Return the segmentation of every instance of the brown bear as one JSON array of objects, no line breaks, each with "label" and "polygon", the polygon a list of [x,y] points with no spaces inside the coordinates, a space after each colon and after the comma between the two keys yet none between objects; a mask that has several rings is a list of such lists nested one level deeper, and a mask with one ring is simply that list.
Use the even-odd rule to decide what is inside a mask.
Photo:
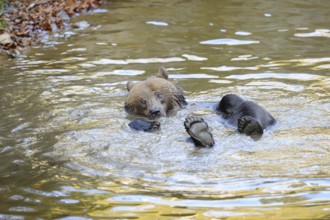
[{"label": "brown bear", "polygon": [[[162,66],[156,75],[138,83],[128,82],[127,86],[128,93],[125,104],[125,110],[129,113],[146,117],[149,119],[154,119],[161,116],[167,116],[169,112],[178,110],[188,104],[185,99],[183,90],[178,86],[168,81],[168,73]],[[277,121],[268,113],[266,109],[251,101],[246,101],[234,94],[229,94],[224,96],[218,105],[218,110],[227,121],[228,124],[237,128],[239,132],[252,136],[261,136],[266,128],[274,124]],[[212,147],[214,144],[214,140],[208,125],[202,118],[195,116],[188,116],[184,123],[186,130],[197,146]],[[141,119],[135,119],[129,123],[129,127],[136,130],[152,132],[160,128],[160,123],[156,121],[145,120]]]},{"label": "brown bear", "polygon": [[[174,112],[188,104],[185,99],[183,90],[179,86],[174,84],[168,80],[168,73],[165,68],[161,67],[158,72],[155,76],[150,77],[143,81],[135,83],[130,81],[127,83],[127,87],[128,93],[125,103],[125,109],[128,113],[149,118],[150,119],[154,119],[161,116],[167,116],[170,112]],[[129,124],[130,127],[134,129],[139,130],[149,131],[151,127],[148,126],[148,122],[144,122],[140,120],[141,121],[134,121]]]}]

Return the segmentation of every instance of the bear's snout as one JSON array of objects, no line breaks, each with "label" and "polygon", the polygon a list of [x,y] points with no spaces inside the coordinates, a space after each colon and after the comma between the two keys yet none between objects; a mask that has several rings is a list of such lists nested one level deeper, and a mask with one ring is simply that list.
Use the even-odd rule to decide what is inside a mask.
[{"label": "bear's snout", "polygon": [[157,117],[161,115],[161,113],[160,109],[154,109],[150,110],[150,115],[153,117]]}]

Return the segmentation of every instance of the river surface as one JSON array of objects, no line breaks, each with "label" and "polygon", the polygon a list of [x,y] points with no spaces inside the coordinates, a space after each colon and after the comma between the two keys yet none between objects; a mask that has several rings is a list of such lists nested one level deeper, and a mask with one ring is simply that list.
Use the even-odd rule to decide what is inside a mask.
[{"label": "river surface", "polygon": [[[141,1],[134,0],[108,2],[100,9],[73,19],[79,28],[56,33],[45,41],[45,45],[32,47],[16,60],[1,59],[0,73],[0,162],[0,219],[330,219],[330,2],[326,0],[297,1],[215,0],[157,0]],[[154,133],[133,132],[127,125],[131,118],[123,110],[127,81],[139,81],[153,75],[162,65],[170,72],[170,80],[178,84],[184,89],[189,106],[174,115],[160,119],[162,129]],[[229,93],[236,93],[265,107],[279,122],[265,133],[261,139],[254,140],[225,125],[214,109],[222,96]],[[216,142],[214,148],[195,148],[183,126],[184,118],[190,114],[202,116],[211,128]]]}]

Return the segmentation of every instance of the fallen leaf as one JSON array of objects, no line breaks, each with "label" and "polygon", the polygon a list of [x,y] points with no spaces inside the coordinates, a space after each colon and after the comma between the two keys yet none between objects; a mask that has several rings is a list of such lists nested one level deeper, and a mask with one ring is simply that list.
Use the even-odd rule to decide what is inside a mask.
[{"label": "fallen leaf", "polygon": [[0,37],[0,44],[3,45],[7,45],[13,43],[13,42],[11,38],[10,34],[9,34],[5,32],[1,34]]}]

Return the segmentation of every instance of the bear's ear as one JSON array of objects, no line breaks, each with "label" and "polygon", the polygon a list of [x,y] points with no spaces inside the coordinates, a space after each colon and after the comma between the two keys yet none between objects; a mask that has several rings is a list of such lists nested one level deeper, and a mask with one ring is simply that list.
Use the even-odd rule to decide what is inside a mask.
[{"label": "bear's ear", "polygon": [[167,80],[168,78],[168,73],[164,67],[160,67],[158,73],[157,72],[157,77],[163,78]]},{"label": "bear's ear", "polygon": [[130,91],[131,89],[136,83],[132,82],[133,81],[128,81],[126,87],[127,85],[127,90]]}]

